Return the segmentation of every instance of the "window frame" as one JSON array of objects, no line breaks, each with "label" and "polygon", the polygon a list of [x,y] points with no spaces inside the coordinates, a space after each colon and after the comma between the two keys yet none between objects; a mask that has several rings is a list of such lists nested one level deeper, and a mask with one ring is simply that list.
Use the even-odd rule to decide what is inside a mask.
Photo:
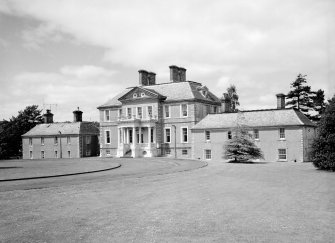
[{"label": "window frame", "polygon": [[[164,108],[164,117],[167,118],[171,118],[171,106],[169,105],[165,105]],[[168,115],[167,117],[167,113],[168,111]]]},{"label": "window frame", "polygon": [[106,156],[111,156],[111,150],[110,149],[106,149]]},{"label": "window frame", "polygon": [[[164,130],[164,142],[167,143],[171,143],[172,138],[171,135],[171,127],[165,127]],[[166,140],[168,140],[167,137],[167,130],[169,130],[169,141]]]},{"label": "window frame", "polygon": [[[278,148],[278,160],[281,161],[287,161],[287,149],[285,148]],[[281,158],[281,156],[285,156],[285,158]],[[286,153],[281,153],[281,151],[283,151]]]},{"label": "window frame", "polygon": [[30,147],[32,147],[33,143],[32,139],[33,140],[32,138],[29,138],[28,141]]},{"label": "window frame", "polygon": [[254,137],[255,140],[259,140],[259,129],[253,129],[253,133]]},{"label": "window frame", "polygon": [[[185,104],[180,104],[180,117],[183,118],[188,117],[188,104],[183,103]],[[183,106],[186,106],[186,115],[184,116]]]},{"label": "window frame", "polygon": [[286,138],[285,128],[279,128],[279,139],[281,140],[285,140]]},{"label": "window frame", "polygon": [[45,142],[44,137],[41,137],[41,146],[44,146],[45,144]]},{"label": "window frame", "polygon": [[[212,150],[210,149],[204,149],[204,159],[207,160],[211,160],[212,158]],[[207,153],[209,150],[209,154]]]},{"label": "window frame", "polygon": [[41,159],[45,159],[45,151],[43,149],[41,152]]},{"label": "window frame", "polygon": [[66,151],[68,152],[68,158],[71,158],[71,151],[70,150]]},{"label": "window frame", "polygon": [[[189,142],[189,138],[188,140],[189,136],[189,132],[188,129],[189,131],[188,127],[182,127],[180,128],[181,134],[181,143],[188,143]],[[185,136],[184,138],[184,129],[186,129],[186,136],[187,140],[185,142],[184,140]]]},{"label": "window frame", "polygon": [[70,145],[71,143],[71,137],[69,136],[67,136],[67,144]]},{"label": "window frame", "polygon": [[104,121],[110,121],[110,110],[105,110],[104,113],[104,119],[105,117]]},{"label": "window frame", "polygon": [[227,131],[227,139],[230,140],[232,139],[232,131],[228,130],[230,131]]},{"label": "window frame", "polygon": [[132,113],[132,109],[133,108],[129,107],[127,109],[127,119],[132,119],[133,114]]},{"label": "window frame", "polygon": [[54,137],[54,145],[58,145],[58,137],[56,137],[58,136]]},{"label": "window frame", "polygon": [[210,130],[205,130],[205,140],[206,142],[210,142],[211,140],[211,134]]},{"label": "window frame", "polygon": [[[105,143],[107,144],[111,144],[111,131],[109,130],[105,130]],[[109,138],[109,142],[107,142],[108,140]],[[107,134],[108,132],[108,136]]]},{"label": "window frame", "polygon": [[[147,106],[147,114],[148,118],[152,118],[153,116],[153,106],[149,105],[151,106]],[[150,109],[151,111],[152,112],[149,111]]]},{"label": "window frame", "polygon": [[[143,111],[142,107],[137,107],[137,117],[138,119],[142,119],[143,117]],[[140,111],[142,112],[139,112]]]}]

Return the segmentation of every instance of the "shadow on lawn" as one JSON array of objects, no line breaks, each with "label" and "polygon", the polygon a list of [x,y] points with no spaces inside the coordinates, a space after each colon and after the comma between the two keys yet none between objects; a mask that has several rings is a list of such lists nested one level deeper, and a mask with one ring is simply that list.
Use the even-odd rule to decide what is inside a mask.
[{"label": "shadow on lawn", "polygon": [[267,164],[270,162],[259,162],[245,161],[230,161],[226,163],[235,164]]},{"label": "shadow on lawn", "polygon": [[13,166],[11,167],[0,167],[0,170],[5,169],[13,169],[22,168],[24,167]]}]

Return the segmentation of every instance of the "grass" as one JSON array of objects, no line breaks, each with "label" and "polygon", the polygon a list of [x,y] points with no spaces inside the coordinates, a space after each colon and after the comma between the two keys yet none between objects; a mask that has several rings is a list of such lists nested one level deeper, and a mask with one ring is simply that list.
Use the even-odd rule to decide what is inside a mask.
[{"label": "grass", "polygon": [[335,237],[333,227],[335,220],[335,182],[333,173],[316,170],[311,163],[286,163],[242,164],[215,162],[210,162],[207,167],[192,171],[161,175],[114,180],[34,190],[0,192],[0,241],[27,242],[71,242],[75,241],[88,242],[332,242]]}]

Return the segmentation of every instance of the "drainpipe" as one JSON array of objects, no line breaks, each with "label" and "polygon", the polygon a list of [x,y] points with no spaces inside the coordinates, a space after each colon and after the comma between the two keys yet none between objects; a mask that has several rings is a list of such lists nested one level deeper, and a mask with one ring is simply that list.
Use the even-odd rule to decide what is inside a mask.
[{"label": "drainpipe", "polygon": [[177,158],[176,145],[176,125],[172,125],[173,128],[174,126],[174,148],[175,160]]},{"label": "drainpipe", "polygon": [[62,135],[61,131],[59,131],[60,137],[59,136],[60,140],[60,158],[62,158],[62,148],[61,135]]}]

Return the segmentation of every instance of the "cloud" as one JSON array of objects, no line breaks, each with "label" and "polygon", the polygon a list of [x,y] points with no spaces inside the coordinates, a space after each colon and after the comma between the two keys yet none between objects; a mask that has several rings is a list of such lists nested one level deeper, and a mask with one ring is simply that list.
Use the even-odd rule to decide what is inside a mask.
[{"label": "cloud", "polygon": [[[188,69],[187,75],[188,79],[202,82],[220,95],[226,89],[225,85],[232,83],[237,86],[242,104],[247,108],[256,106],[261,108],[268,106],[271,98],[278,92],[286,93],[289,89],[289,85],[299,73],[307,74],[313,89],[324,88],[328,97],[334,92],[335,87],[332,83],[335,72],[334,22],[335,2],[331,0],[318,1],[312,0],[294,0],[290,1],[268,0],[245,1],[241,0],[228,1],[178,0],[165,1],[151,0],[144,1],[118,0],[114,1],[64,0],[53,1],[37,0],[31,1],[19,0],[3,1],[0,7],[0,11],[10,14],[40,21],[41,25],[23,32],[23,38],[32,48],[46,45],[48,41],[61,40],[67,35],[82,43],[104,48],[103,60],[107,63],[132,70],[144,68],[156,72],[158,78],[168,79],[168,66],[172,64],[183,66]],[[53,78],[66,85],[83,82],[91,79],[89,75],[100,70],[88,66],[82,69],[68,66],[62,68]],[[103,73],[107,76],[100,76],[102,86],[110,73]]]},{"label": "cloud", "polygon": [[[120,84],[111,81],[115,72],[98,66],[85,65],[83,66],[64,66],[57,73],[37,72],[28,72],[19,74],[14,77],[6,91],[1,97],[0,102],[5,105],[1,105],[2,114],[7,113],[8,117],[13,114],[13,106],[16,111],[23,108],[29,104],[36,104],[43,108],[44,104],[57,104],[57,110],[55,117],[57,121],[72,120],[72,111],[78,106],[82,108],[86,119],[98,120],[98,110],[95,108],[103,103],[111,96],[110,91],[119,92],[125,87]],[[56,105],[51,107],[55,109]]]}]

